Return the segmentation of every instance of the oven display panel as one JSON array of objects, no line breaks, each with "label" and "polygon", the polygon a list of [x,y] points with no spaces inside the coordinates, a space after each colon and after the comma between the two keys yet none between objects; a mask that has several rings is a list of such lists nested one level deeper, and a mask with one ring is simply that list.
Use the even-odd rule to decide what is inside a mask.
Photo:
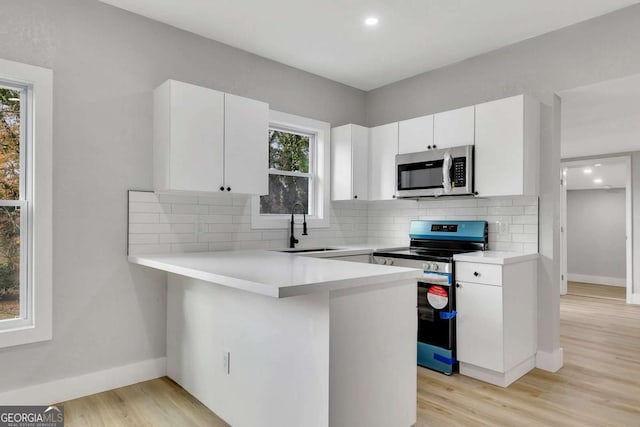
[{"label": "oven display panel", "polygon": [[454,233],[458,231],[458,225],[456,224],[432,224],[431,229],[432,232],[454,232]]}]

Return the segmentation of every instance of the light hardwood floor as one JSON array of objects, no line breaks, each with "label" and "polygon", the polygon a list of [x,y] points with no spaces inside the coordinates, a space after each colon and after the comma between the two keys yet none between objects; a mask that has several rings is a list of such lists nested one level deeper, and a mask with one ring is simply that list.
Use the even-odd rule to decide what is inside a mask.
[{"label": "light hardwood floor", "polygon": [[[418,426],[640,426],[640,307],[627,305],[621,300],[568,295],[561,298],[561,344],[564,348],[565,365],[559,372],[554,374],[536,369],[505,389],[458,375],[448,376],[418,367]],[[68,426],[140,426],[144,425],[173,426],[222,426],[222,421],[172,381],[165,378],[66,402],[65,411]]]},{"label": "light hardwood floor", "polygon": [[567,287],[567,292],[569,295],[584,296],[599,298],[603,298],[626,299],[626,287],[610,286],[576,282],[568,282]]}]

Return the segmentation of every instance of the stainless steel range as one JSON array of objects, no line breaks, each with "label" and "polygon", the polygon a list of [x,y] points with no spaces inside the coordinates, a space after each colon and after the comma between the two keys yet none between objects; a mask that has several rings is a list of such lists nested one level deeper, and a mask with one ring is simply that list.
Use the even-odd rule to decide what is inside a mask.
[{"label": "stainless steel range", "polygon": [[424,270],[424,276],[417,282],[418,304],[418,364],[447,374],[457,371],[455,320],[456,313],[455,296],[455,272],[453,258],[455,254],[482,250],[486,250],[488,245],[488,223],[484,221],[412,221],[410,228],[410,248],[406,250],[373,253],[373,263],[418,268]]}]

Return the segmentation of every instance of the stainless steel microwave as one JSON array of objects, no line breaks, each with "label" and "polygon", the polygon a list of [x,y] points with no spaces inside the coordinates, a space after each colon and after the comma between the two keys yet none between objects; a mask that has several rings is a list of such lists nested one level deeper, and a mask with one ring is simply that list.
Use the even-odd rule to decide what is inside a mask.
[{"label": "stainless steel microwave", "polygon": [[427,151],[415,153],[401,154],[396,156],[396,165],[397,181],[396,185],[397,197],[401,198],[432,197],[455,195],[470,195],[474,194],[473,179],[473,161],[474,145],[468,145]]}]

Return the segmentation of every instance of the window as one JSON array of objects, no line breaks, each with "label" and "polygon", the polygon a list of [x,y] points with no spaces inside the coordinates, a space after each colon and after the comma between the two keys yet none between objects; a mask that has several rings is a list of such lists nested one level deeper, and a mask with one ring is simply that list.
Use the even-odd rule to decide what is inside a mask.
[{"label": "window", "polygon": [[46,69],[0,59],[0,348],[51,339],[51,163],[52,72]]},{"label": "window", "polygon": [[[289,219],[293,205],[299,201],[304,207],[304,212],[308,214],[307,220],[310,228],[329,227],[329,141],[330,127],[328,123],[280,112],[270,111],[270,129],[264,144],[269,144],[269,195],[255,196],[252,202],[252,228],[286,228],[289,224]],[[297,209],[295,213],[302,213],[302,209]]]},{"label": "window", "polygon": [[313,152],[315,151],[315,135],[291,130],[286,130],[274,127],[269,130],[269,194],[260,198],[260,215],[279,214],[290,214],[295,203],[300,202],[304,207],[304,212],[309,215],[313,214],[314,200],[314,193],[315,169]]},{"label": "window", "polygon": [[26,256],[29,241],[24,224],[28,224],[28,216],[23,155],[25,151],[25,135],[22,124],[24,118],[25,88],[0,83],[0,326],[8,320],[25,319],[28,315],[28,296]]}]

